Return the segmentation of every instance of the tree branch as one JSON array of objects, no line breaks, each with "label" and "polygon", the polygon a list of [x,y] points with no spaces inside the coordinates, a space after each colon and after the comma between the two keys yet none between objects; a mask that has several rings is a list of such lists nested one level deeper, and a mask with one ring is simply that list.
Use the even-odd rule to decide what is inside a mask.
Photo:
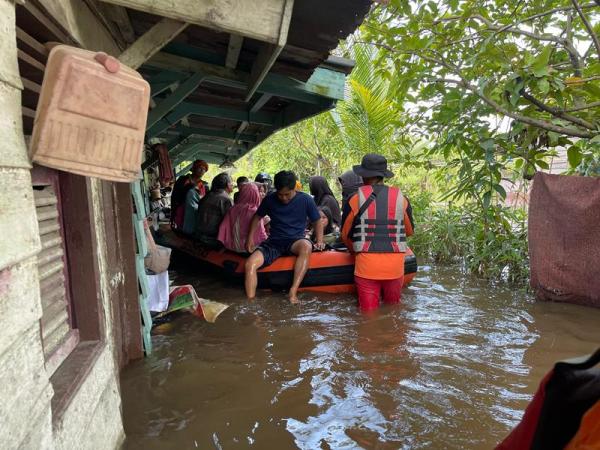
[{"label": "tree branch", "polygon": [[593,76],[585,78],[583,78],[580,80],[578,81],[581,83],[587,82],[589,81],[600,80],[600,75],[596,75],[598,76]]},{"label": "tree branch", "polygon": [[563,112],[574,112],[593,108],[600,107],[600,101],[596,102],[593,102],[588,104],[584,104],[579,106],[563,110],[565,111]]},{"label": "tree branch", "polygon": [[594,125],[587,121],[571,115],[567,113],[563,110],[558,109],[547,105],[542,102],[529,93],[524,90],[521,90],[521,95],[527,100],[534,105],[540,110],[548,113],[556,117],[558,117],[585,128],[595,131],[597,129]]},{"label": "tree branch", "polygon": [[[510,25],[507,25],[507,27],[515,26],[520,24],[534,20],[538,18],[553,14],[557,12],[570,11],[574,10],[574,7],[558,7],[553,9],[540,13],[527,17]],[[588,3],[580,7],[586,9],[595,7],[599,6],[595,3]]]},{"label": "tree branch", "polygon": [[[388,45],[384,44],[362,41],[363,43],[384,48],[393,53],[400,54],[408,54],[439,65],[449,70],[460,78],[460,80],[454,80],[446,78],[440,78],[439,81],[450,83],[460,86],[474,94],[491,107],[497,112],[518,121],[547,130],[574,137],[589,138],[595,137],[599,133],[585,131],[574,128],[560,126],[543,120],[525,116],[507,109],[492,99],[482,94],[478,88],[466,81],[459,68],[451,64],[444,60],[420,54],[413,51],[403,51],[397,50]],[[589,122],[583,121],[590,125],[592,130],[597,130]],[[570,116],[578,120],[580,119]]]},{"label": "tree branch", "polygon": [[[484,31],[494,31],[496,34],[504,32],[526,36],[536,40],[554,42],[563,45],[569,54],[571,63],[575,70],[575,76],[581,76],[582,70],[582,66],[581,57],[569,38],[565,39],[549,35],[542,35],[519,29],[514,27],[520,24],[524,23],[558,12],[573,11],[576,7],[559,7],[544,12],[533,15],[508,25],[501,26],[497,25],[480,15],[475,15],[468,18],[480,19],[488,28],[488,30],[482,30],[464,38],[446,45],[447,46],[470,41],[474,39]],[[442,21],[460,20],[466,19],[462,16],[451,16],[432,23],[436,24]],[[585,9],[599,6],[595,3],[589,3],[584,5],[580,5],[580,8]]]},{"label": "tree branch", "polygon": [[454,84],[467,90],[474,94],[491,107],[498,113],[502,114],[515,120],[547,130],[574,137],[591,138],[597,135],[597,133],[595,133],[579,130],[575,128],[570,128],[556,125],[546,121],[525,116],[508,110],[493,100],[480,93],[477,87],[470,84],[463,80],[439,79],[437,81]]},{"label": "tree branch", "polygon": [[504,32],[508,32],[514,34],[530,37],[530,38],[535,40],[542,41],[554,42],[558,44],[564,45],[564,39],[553,35],[547,34],[539,34],[532,32],[513,27],[513,25],[501,27],[495,24],[484,17],[480,15],[474,15],[469,17],[480,21],[486,25],[489,31],[493,31],[497,33]]},{"label": "tree branch", "polygon": [[329,168],[329,169],[333,169],[333,168],[330,162],[326,159],[322,157],[318,154],[314,154],[316,153],[306,145],[295,129],[292,133],[296,141],[304,150],[307,153],[315,159],[318,159],[325,163]]},{"label": "tree branch", "polygon": [[[553,14],[557,12],[571,11],[575,9],[574,7],[558,7],[525,18],[518,21],[505,26],[501,27],[500,31],[504,31],[504,28],[509,28],[518,25],[549,15]],[[461,15],[459,16],[452,16],[440,19],[433,22],[433,25],[436,25],[442,22],[449,21],[459,20],[463,20],[466,18]],[[583,9],[587,9],[595,7],[600,6],[599,4],[593,2],[579,6]]]},{"label": "tree branch", "polygon": [[600,41],[598,37],[594,31],[592,26],[583,12],[582,8],[579,4],[577,0],[571,0],[580,17],[593,42],[600,59]]}]

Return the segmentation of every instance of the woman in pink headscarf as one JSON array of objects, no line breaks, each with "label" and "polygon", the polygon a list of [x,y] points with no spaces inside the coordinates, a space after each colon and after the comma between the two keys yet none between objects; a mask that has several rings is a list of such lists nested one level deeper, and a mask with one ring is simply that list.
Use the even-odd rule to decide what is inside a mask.
[{"label": "woman in pink headscarf", "polygon": [[[252,220],[261,201],[259,190],[255,183],[246,183],[241,186],[239,193],[238,201],[226,214],[219,228],[218,238],[228,250],[240,253],[246,252],[245,248],[246,240],[251,220]],[[264,226],[263,220],[261,220],[254,236],[254,241],[256,245],[264,241],[267,237]]]}]

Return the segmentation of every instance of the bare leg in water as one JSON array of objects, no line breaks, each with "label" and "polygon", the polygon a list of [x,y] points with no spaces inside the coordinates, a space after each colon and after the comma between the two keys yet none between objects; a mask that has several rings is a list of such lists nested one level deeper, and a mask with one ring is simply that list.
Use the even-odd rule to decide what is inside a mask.
[{"label": "bare leg in water", "polygon": [[298,289],[307,271],[312,251],[312,245],[308,240],[300,239],[293,244],[290,251],[297,256],[294,267],[294,273],[293,282],[289,292],[289,299],[291,303],[298,303],[298,299],[297,295]]},{"label": "bare leg in water", "polygon": [[245,287],[246,293],[248,300],[252,300],[255,298],[257,285],[257,270],[263,265],[264,261],[264,257],[262,251],[255,251],[247,260],[245,264]]}]

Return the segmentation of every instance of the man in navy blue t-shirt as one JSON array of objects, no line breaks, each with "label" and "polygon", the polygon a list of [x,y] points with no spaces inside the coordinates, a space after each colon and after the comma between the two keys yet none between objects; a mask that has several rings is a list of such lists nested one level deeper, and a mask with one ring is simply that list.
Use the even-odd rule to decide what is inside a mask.
[{"label": "man in navy blue t-shirt", "polygon": [[[304,193],[295,191],[297,178],[292,171],[281,171],[275,175],[274,182],[276,191],[266,196],[259,207],[251,223],[246,243],[246,249],[251,255],[246,262],[245,271],[245,286],[247,295],[250,300],[255,297],[257,282],[257,270],[264,266],[268,266],[279,257],[288,254],[293,254],[297,256],[294,268],[293,282],[289,292],[289,298],[292,303],[298,303],[297,291],[307,271],[312,250],[312,242],[304,237],[307,219],[312,223],[316,236],[315,249],[320,250],[324,249],[323,234],[323,227],[317,207],[312,197]],[[253,239],[260,219],[268,215],[270,219],[270,237],[256,248]]]}]

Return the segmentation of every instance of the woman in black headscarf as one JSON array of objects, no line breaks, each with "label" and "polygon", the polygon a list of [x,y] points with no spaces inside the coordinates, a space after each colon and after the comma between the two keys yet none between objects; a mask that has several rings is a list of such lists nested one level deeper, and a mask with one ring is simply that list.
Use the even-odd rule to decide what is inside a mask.
[{"label": "woman in black headscarf", "polygon": [[321,176],[314,176],[310,178],[309,185],[311,196],[312,194],[318,207],[326,206],[331,211],[333,224],[339,228],[341,225],[341,214],[340,207],[331,190],[326,179]]},{"label": "woman in black headscarf", "polygon": [[352,170],[348,170],[341,175],[338,179],[342,187],[342,208],[343,210],[351,196],[357,192],[359,187],[363,185],[362,178],[358,175]]}]

